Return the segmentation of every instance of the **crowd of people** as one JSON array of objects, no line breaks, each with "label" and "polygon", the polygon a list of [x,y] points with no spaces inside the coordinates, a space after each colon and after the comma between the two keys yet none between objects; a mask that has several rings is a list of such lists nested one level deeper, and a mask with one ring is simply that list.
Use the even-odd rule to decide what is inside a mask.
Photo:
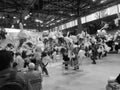
[{"label": "crowd of people", "polygon": [[73,70],[78,70],[84,58],[86,58],[86,57],[91,59],[92,64],[96,64],[97,62],[96,60],[102,59],[103,57],[107,56],[107,53],[111,51],[114,51],[119,52],[120,46],[120,32],[119,30],[113,35],[106,33],[107,32],[103,29],[100,30],[99,29],[96,35],[91,35],[86,32],[82,31],[81,33],[77,35],[73,35],[68,32],[67,35],[63,35],[62,31],[59,31],[43,32],[41,38],[40,36],[38,40],[39,44],[34,43],[29,40],[25,37],[24,36],[19,39],[19,44],[16,46],[13,45],[15,44],[9,43],[5,46],[1,48],[0,53],[0,59],[1,57],[0,64],[0,85],[4,79],[2,79],[1,81],[1,77],[7,78],[9,76],[1,76],[3,75],[7,75],[9,71],[10,74],[12,70],[8,70],[8,68],[12,68],[13,70],[24,74],[26,78],[21,80],[26,80],[28,81],[35,78],[35,77],[40,78],[40,81],[42,81],[41,74],[46,74],[44,75],[49,76],[49,73],[47,69],[47,65],[51,62],[55,62],[54,61],[58,55],[62,58],[60,59],[63,60],[63,65],[65,70],[68,70],[70,66],[71,68],[72,66]]},{"label": "crowd of people", "polygon": [[[12,51],[15,53],[14,57],[16,65],[16,67],[20,67],[18,68],[19,70],[22,68],[26,68],[31,61],[33,63],[38,66],[36,67],[40,66],[44,73],[45,70],[46,75],[48,75],[48,71],[47,70],[44,66],[45,66],[54,59],[55,59],[55,56],[58,55],[62,56],[64,62],[65,68],[68,68],[68,65],[71,64],[74,68],[76,70],[80,64],[82,60],[82,58],[86,57],[90,57],[93,62],[91,63],[96,64],[96,59],[101,59],[102,57],[107,56],[107,53],[114,50],[118,52],[119,52],[120,46],[119,38],[120,32],[120,31],[117,31],[114,36],[106,33],[105,30],[98,30],[98,31],[97,35],[92,36],[85,32],[82,32],[82,33],[75,36],[76,35],[72,35],[69,33],[65,36],[61,33],[63,32],[58,31],[47,33],[48,34],[44,33],[43,34],[42,38],[39,38],[39,44],[37,45],[29,41],[28,42],[26,38],[20,38],[18,47],[16,48],[12,43],[8,43],[4,48],[4,49]],[[16,60],[17,58],[21,60]],[[44,67],[45,69],[42,68]],[[20,62],[20,66],[19,64]]]}]

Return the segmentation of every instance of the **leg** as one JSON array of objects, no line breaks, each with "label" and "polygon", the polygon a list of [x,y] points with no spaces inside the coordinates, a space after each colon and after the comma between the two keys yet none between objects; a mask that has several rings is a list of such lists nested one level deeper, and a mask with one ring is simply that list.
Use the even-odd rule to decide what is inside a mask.
[{"label": "leg", "polygon": [[93,62],[92,63],[92,64],[96,64],[95,57],[93,55],[91,58]]},{"label": "leg", "polygon": [[101,59],[102,53],[101,51],[99,54],[98,52],[98,56],[100,60]]},{"label": "leg", "polygon": [[65,70],[68,70],[68,64],[65,64]]},{"label": "leg", "polygon": [[44,71],[47,76],[48,74],[49,76],[48,71],[46,67],[43,67],[43,73]]}]

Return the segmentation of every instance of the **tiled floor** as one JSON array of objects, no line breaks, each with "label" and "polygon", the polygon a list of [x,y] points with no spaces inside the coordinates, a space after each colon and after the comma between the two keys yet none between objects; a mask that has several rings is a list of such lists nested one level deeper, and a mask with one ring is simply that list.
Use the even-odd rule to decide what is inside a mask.
[{"label": "tiled floor", "polygon": [[117,76],[120,72],[120,55],[114,54],[113,55],[109,54],[106,58],[105,56],[102,60],[97,60],[97,64],[95,65],[91,64],[91,60],[90,59],[86,59],[83,61],[83,65],[81,66],[81,70],[77,71],[71,70],[66,71],[68,72],[63,72],[65,71],[61,68],[61,66],[62,68],[61,63],[57,63],[56,65],[52,65],[48,67],[49,69],[48,68],[50,75],[50,77],[44,77],[43,82],[43,90],[105,90],[105,87],[107,83],[107,81],[110,75],[111,76]]}]

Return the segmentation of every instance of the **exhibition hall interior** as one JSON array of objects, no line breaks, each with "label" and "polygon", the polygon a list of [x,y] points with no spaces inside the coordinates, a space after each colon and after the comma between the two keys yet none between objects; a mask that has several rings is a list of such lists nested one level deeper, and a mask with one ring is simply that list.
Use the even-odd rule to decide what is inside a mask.
[{"label": "exhibition hall interior", "polygon": [[120,0],[0,0],[0,90],[120,90],[120,28]]}]

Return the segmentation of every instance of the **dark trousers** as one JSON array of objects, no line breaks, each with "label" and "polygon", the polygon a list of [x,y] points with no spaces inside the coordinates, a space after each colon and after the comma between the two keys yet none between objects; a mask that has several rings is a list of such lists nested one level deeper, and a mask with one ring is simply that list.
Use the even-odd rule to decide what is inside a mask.
[{"label": "dark trousers", "polygon": [[65,66],[66,71],[68,69],[68,65],[69,61],[65,61],[65,63],[64,61]]},{"label": "dark trousers", "polygon": [[48,72],[47,68],[45,67],[42,68],[42,73],[46,73],[44,74],[49,75]]},{"label": "dark trousers", "polygon": [[75,70],[79,69],[79,64],[78,66],[79,63],[77,59],[78,58],[73,58],[74,66],[74,70]]},{"label": "dark trousers", "polygon": [[93,55],[91,57],[92,62],[93,60],[92,64],[96,64],[96,57],[97,56]]},{"label": "dark trousers", "polygon": [[42,73],[46,73],[44,74],[49,75],[48,72],[47,68],[45,67],[49,64],[47,63],[45,66],[43,63],[42,69]]},{"label": "dark trousers", "polygon": [[102,55],[102,52],[99,52],[98,54],[98,58],[101,59]]}]

